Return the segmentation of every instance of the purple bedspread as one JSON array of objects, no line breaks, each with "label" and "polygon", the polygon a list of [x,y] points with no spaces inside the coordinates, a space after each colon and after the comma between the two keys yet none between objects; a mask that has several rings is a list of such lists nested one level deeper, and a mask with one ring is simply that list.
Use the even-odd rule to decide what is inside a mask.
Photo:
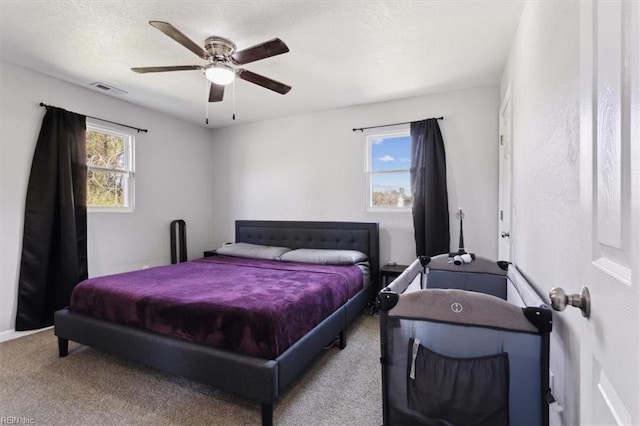
[{"label": "purple bedspread", "polygon": [[221,256],[214,256],[183,263],[88,279],[77,285],[72,294],[70,310],[104,319],[262,358],[274,359],[358,292],[363,286],[362,271],[356,266],[317,265]]}]

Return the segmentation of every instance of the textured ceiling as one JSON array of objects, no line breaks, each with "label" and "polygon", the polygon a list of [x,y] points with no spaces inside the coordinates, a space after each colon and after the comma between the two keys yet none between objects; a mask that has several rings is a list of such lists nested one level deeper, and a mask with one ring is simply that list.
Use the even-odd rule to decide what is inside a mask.
[{"label": "textured ceiling", "polygon": [[177,65],[204,65],[204,61],[147,23],[151,20],[168,21],[199,45],[212,34],[232,39],[240,50],[275,37],[281,38],[289,47],[289,53],[249,64],[242,67],[293,86],[292,92],[283,96],[242,80],[235,83],[235,103],[236,121],[232,121],[233,99],[231,86],[226,90],[224,102],[209,104],[209,127],[219,127],[348,106],[392,100],[432,93],[498,83],[516,31],[523,5],[521,0],[395,1],[122,1],[0,0],[0,57],[4,60],[86,87],[93,82],[101,82],[127,92],[121,98],[204,126],[207,94],[206,78],[200,71],[142,74],[131,72],[130,67]]}]

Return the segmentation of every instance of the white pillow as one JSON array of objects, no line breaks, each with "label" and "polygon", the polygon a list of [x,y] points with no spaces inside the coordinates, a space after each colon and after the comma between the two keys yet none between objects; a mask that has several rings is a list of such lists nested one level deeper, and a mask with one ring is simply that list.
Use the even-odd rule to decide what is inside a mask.
[{"label": "white pillow", "polygon": [[217,254],[249,258],[276,260],[281,256],[292,249],[285,247],[268,246],[245,243],[234,243],[225,245],[215,251]]},{"label": "white pillow", "polygon": [[338,265],[352,265],[367,260],[367,256],[363,253],[359,251],[353,250],[316,249],[315,249],[296,249],[287,252],[280,256],[280,260],[288,262],[299,262],[319,264]]}]

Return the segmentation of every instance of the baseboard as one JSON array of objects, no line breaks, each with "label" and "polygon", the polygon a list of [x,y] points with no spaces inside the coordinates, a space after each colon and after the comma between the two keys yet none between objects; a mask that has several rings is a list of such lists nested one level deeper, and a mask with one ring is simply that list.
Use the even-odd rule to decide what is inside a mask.
[{"label": "baseboard", "polygon": [[47,330],[54,328],[50,326],[45,328],[34,330],[26,331],[22,331],[8,330],[0,333],[0,343],[6,341],[12,340],[17,338],[24,337],[28,335]]}]

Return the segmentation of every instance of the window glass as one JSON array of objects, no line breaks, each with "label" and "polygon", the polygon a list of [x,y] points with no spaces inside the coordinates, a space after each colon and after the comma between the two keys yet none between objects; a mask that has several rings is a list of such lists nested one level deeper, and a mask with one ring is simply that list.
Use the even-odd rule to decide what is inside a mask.
[{"label": "window glass", "polygon": [[88,168],[87,187],[87,206],[93,211],[133,211],[133,135],[113,129],[87,122],[87,164]]},{"label": "window glass", "polygon": [[367,210],[389,210],[393,211],[404,210],[410,210],[412,203],[410,176],[409,169],[410,169],[411,141],[408,128],[390,133],[374,134],[367,136],[367,165],[368,187]]}]

